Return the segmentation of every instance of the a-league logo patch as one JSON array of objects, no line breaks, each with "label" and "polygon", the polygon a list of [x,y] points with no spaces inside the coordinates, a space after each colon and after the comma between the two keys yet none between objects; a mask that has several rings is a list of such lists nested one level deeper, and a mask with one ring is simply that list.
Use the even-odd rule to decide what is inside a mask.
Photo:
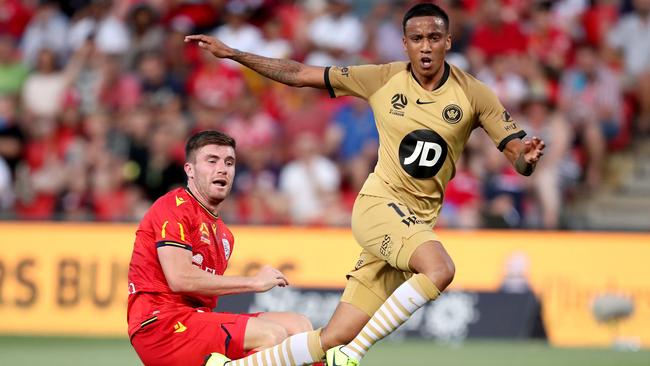
[{"label": "a-league logo patch", "polygon": [[447,106],[443,109],[442,115],[443,119],[447,122],[451,124],[455,124],[459,122],[462,118],[463,116],[463,112],[461,108],[457,105],[455,104],[451,104]]},{"label": "a-league logo patch", "polygon": [[389,112],[394,115],[400,116],[404,116],[404,109],[408,104],[408,100],[406,96],[403,94],[400,93],[393,95],[391,99],[391,105],[392,107]]}]

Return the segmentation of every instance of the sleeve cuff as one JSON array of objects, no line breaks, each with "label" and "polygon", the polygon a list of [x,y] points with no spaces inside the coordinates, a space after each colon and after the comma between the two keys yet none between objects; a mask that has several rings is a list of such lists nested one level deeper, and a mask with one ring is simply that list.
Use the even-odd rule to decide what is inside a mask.
[{"label": "sleeve cuff", "polygon": [[156,243],[156,248],[158,248],[166,246],[170,246],[184,249],[192,251],[192,246],[188,244],[181,243],[172,241],[159,241],[157,242]]},{"label": "sleeve cuff", "polygon": [[503,151],[506,147],[507,143],[514,139],[518,138],[520,139],[526,136],[526,132],[522,130],[519,131],[514,133],[506,137],[499,143],[498,147],[499,151]]},{"label": "sleeve cuff", "polygon": [[329,73],[331,68],[330,66],[329,66],[325,68],[324,73],[324,79],[325,85],[329,93],[330,98],[336,98],[336,95],[330,81]]}]

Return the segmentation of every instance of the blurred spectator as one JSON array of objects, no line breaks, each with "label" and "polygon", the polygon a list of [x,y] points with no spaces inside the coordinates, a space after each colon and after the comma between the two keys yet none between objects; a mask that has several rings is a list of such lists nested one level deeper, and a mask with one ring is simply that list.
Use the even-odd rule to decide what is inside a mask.
[{"label": "blurred spectator", "polygon": [[130,210],[134,202],[132,195],[137,195],[138,190],[131,192],[125,184],[123,177],[121,163],[109,154],[104,154],[95,165],[90,184],[93,207],[94,218],[103,221],[112,221],[133,219]]},{"label": "blurred spectator", "polygon": [[402,19],[403,15],[400,10],[401,2],[383,1],[379,1],[373,8],[366,25],[366,32],[369,37],[369,45],[375,55],[377,63],[383,63],[392,62],[406,59],[403,48],[402,41],[403,34],[402,27]]},{"label": "blurred spectator", "polygon": [[449,182],[445,191],[444,202],[436,224],[442,227],[478,228],[481,223],[480,213],[481,195],[481,184],[478,177],[472,170],[468,163],[470,159],[471,154],[469,149],[465,151],[456,164],[456,170],[454,178]]},{"label": "blurred spectator", "polygon": [[308,132],[320,137],[324,136],[332,119],[333,114],[338,106],[345,101],[342,99],[331,99],[327,94],[312,88],[307,88],[301,89],[298,93],[292,92],[288,88],[280,87],[274,90],[278,93],[274,97],[274,101],[277,105],[279,118],[278,121],[281,125],[283,132],[284,141],[288,144],[296,140],[298,135]]},{"label": "blurred spectator", "polygon": [[226,7],[225,23],[216,29],[213,35],[229,46],[241,51],[259,54],[263,49],[263,36],[259,29],[248,22],[250,15],[250,11],[247,5],[241,0],[229,1]]},{"label": "blurred spectator", "polygon": [[335,163],[320,154],[318,149],[321,144],[317,137],[312,134],[306,133],[297,136],[294,142],[294,159],[284,166],[280,174],[279,185],[281,191],[288,201],[290,218],[293,224],[320,225],[346,225],[348,219],[340,206],[339,197],[340,174]]},{"label": "blurred spectator", "polygon": [[165,35],[164,30],[159,22],[159,17],[155,9],[147,3],[135,5],[130,9],[127,20],[127,25],[130,32],[131,46],[127,49],[126,64],[130,68],[134,68],[138,56],[144,53],[159,50],[163,47],[165,40]]},{"label": "blurred spectator", "polygon": [[93,88],[95,101],[98,108],[102,107],[113,112],[129,112],[138,106],[141,101],[142,93],[139,81],[136,76],[124,70],[118,56],[105,54],[100,57],[96,82]]},{"label": "blurred spectator", "polygon": [[533,292],[530,283],[530,259],[528,255],[523,252],[516,251],[511,253],[504,264],[504,272],[500,289],[502,292],[511,293],[524,293]]},{"label": "blurred spectator", "polygon": [[67,46],[66,42],[68,29],[68,21],[54,0],[47,0],[40,3],[29,23],[22,37],[21,46],[23,58],[23,62],[30,66],[36,65],[41,49],[47,48],[52,51],[56,58],[64,59],[67,55]]},{"label": "blurred spectator", "polygon": [[477,74],[477,78],[482,81],[495,92],[500,101],[508,110],[513,111],[517,108],[521,100],[527,94],[527,86],[523,79],[516,71],[515,65],[519,59],[512,56],[504,55],[495,55],[487,66],[481,69]]},{"label": "blurred spectator", "polygon": [[39,117],[29,122],[27,134],[29,140],[25,147],[25,162],[18,166],[16,174],[16,212],[19,219],[53,219],[58,196],[65,188],[66,180],[69,175],[64,159],[70,140],[63,136],[57,134],[57,125],[54,119],[47,117]]},{"label": "blurred spectator", "polygon": [[563,193],[564,183],[563,179],[577,178],[576,164],[572,162],[570,151],[573,133],[568,122],[559,113],[553,113],[554,107],[548,98],[543,95],[529,94],[522,104],[522,117],[518,121],[529,136],[535,136],[544,140],[547,145],[544,158],[537,166],[534,178],[527,181],[531,186],[537,204],[533,207],[539,207],[540,211],[538,223],[533,224],[534,227],[540,227],[546,229],[558,229],[560,224],[561,204],[564,197]]},{"label": "blurred spectator", "polygon": [[196,103],[200,103],[213,109],[217,109],[228,110],[232,109],[233,103],[241,97],[246,90],[246,86],[241,71],[232,64],[216,60],[206,52],[202,56],[206,58],[203,63],[195,69],[188,79],[186,89],[188,94]]},{"label": "blurred spectator", "polygon": [[343,176],[349,192],[344,191],[350,208],[352,207],[353,201],[363,185],[367,177],[372,171],[377,160],[379,138],[372,110],[366,102],[358,98],[351,98],[343,105],[339,109],[335,114],[326,133],[325,143],[327,151],[339,161],[342,169]]},{"label": "blurred spectator", "polygon": [[466,8],[466,1],[454,0],[450,1],[447,9],[450,20],[450,32],[452,35],[451,49],[447,52],[446,61],[464,70],[468,70],[470,66],[469,61],[466,56],[467,50],[470,45],[474,29],[471,17]]},{"label": "blurred spectator", "polygon": [[136,182],[141,189],[146,193],[146,197],[152,201],[158,198],[171,189],[185,184],[185,177],[180,173],[183,168],[181,163],[173,159],[172,151],[174,134],[171,126],[159,126],[148,132],[150,135],[148,139],[146,155],[139,175]]},{"label": "blurred spectator", "polygon": [[198,32],[206,32],[213,28],[222,18],[222,7],[225,1],[219,0],[211,1],[162,1],[160,6],[169,6],[163,19],[163,23],[167,24],[172,28],[194,29]]},{"label": "blurred spectator", "polygon": [[528,53],[538,60],[548,68],[552,70],[554,74],[558,74],[562,71],[571,50],[571,39],[568,33],[554,22],[553,14],[551,11],[552,1],[545,0],[535,2],[532,8],[530,25],[528,31]]},{"label": "blurred spectator", "polygon": [[606,141],[615,138],[621,129],[623,103],[620,82],[615,72],[599,59],[597,53],[591,46],[584,45],[578,48],[575,65],[564,73],[561,86],[561,108],[573,125],[576,133],[580,138],[588,158],[585,177],[588,186],[594,188],[600,183],[606,145]]},{"label": "blurred spectator", "polygon": [[70,28],[68,39],[70,47],[74,50],[82,46],[86,41],[90,40],[94,41],[98,50],[103,53],[110,54],[125,54],[129,49],[131,40],[127,26],[119,17],[116,13],[116,8],[111,0],[98,0],[90,3],[79,12],[80,17],[74,22]]},{"label": "blurred spectator", "polygon": [[328,0],[327,12],[313,20],[309,27],[309,36],[314,48],[314,49],[306,58],[305,63],[312,65],[324,66],[337,65],[342,66],[353,63],[353,55],[364,48],[367,37],[361,22],[356,16],[351,13],[351,0]]},{"label": "blurred spectator", "polygon": [[0,213],[2,213],[7,209],[13,204],[13,181],[11,171],[9,166],[5,160],[0,155]]},{"label": "blurred spectator", "polygon": [[363,155],[372,159],[377,157],[378,142],[379,138],[372,110],[368,104],[359,98],[349,98],[335,113],[327,133],[327,142],[328,150],[333,152],[337,159],[346,162],[359,157]]},{"label": "blurred spectator", "polygon": [[141,55],[138,65],[138,72],[140,76],[140,85],[142,96],[142,102],[147,106],[156,110],[161,108],[183,92],[181,81],[175,79],[174,75],[168,74],[166,65],[161,54],[157,52],[148,52]]},{"label": "blurred spectator", "polygon": [[281,26],[280,33],[282,38],[289,40],[293,43],[293,48],[296,48],[301,51],[305,48],[308,41],[307,27],[309,16],[299,0],[277,0],[276,4],[271,11],[272,14],[271,19],[277,22]]},{"label": "blurred spectator", "polygon": [[[247,151],[246,163],[238,165],[235,186],[235,191],[237,199],[237,206],[236,211],[238,216],[234,219],[237,223],[262,225],[266,224],[289,223],[287,199],[278,189],[278,168],[272,165],[272,158],[264,148],[255,148]],[[237,151],[244,152],[239,147]]]},{"label": "blurred spectator", "polygon": [[606,39],[605,39],[609,31],[614,28],[618,20],[619,14],[620,0],[594,0],[592,6],[583,13],[581,20],[581,24],[584,30],[584,40],[591,45],[596,47],[600,47]]},{"label": "blurred spectator", "polygon": [[18,124],[18,118],[16,104],[16,99],[10,96],[6,96],[0,95],[0,157],[8,164],[11,171],[15,172],[16,167],[23,157],[24,135]]},{"label": "blurred spectator", "polygon": [[84,64],[87,60],[93,50],[94,46],[90,43],[87,43],[77,51],[65,66],[65,69],[61,69],[61,63],[54,51],[46,48],[39,51],[35,70],[31,72],[26,81],[22,93],[22,101],[26,112],[37,116],[53,118],[61,111],[68,89],[75,80]]},{"label": "blurred spectator", "polygon": [[650,134],[650,18],[650,0],[633,0],[634,11],[622,17],[608,36],[609,46],[622,53],[626,76],[625,85],[636,95],[639,105],[638,127],[639,131],[645,134]]},{"label": "blurred spectator", "polygon": [[474,70],[481,69],[485,63],[498,56],[522,55],[526,50],[527,46],[527,40],[520,23],[510,20],[505,19],[507,13],[504,12],[500,0],[486,0],[481,3],[481,18],[474,31],[468,53],[471,66]]},{"label": "blurred spectator", "polygon": [[18,95],[28,74],[28,68],[20,62],[14,40],[8,36],[0,34],[0,95],[7,94]]},{"label": "blurred spectator", "polygon": [[71,169],[68,177],[65,190],[61,194],[58,206],[60,213],[61,219],[76,221],[85,221],[93,218],[91,212],[91,204],[89,177],[86,167],[78,167]]},{"label": "blurred spectator", "polygon": [[485,206],[483,209],[483,219],[487,227],[498,228],[515,228],[522,227],[524,222],[524,205],[525,191],[523,178],[517,174],[513,167],[503,158],[501,153],[497,149],[489,148],[485,150],[484,162],[486,170],[482,180],[483,185],[482,189],[485,202]]},{"label": "blurred spectator", "polygon": [[355,200],[367,177],[372,171],[377,161],[378,145],[378,136],[372,111],[365,101],[357,98],[351,98],[337,110],[325,135],[325,141],[326,151],[338,161],[342,175],[342,184],[341,191],[343,204],[350,213]]},{"label": "blurred spectator", "polygon": [[32,15],[32,9],[26,6],[25,2],[20,0],[2,0],[0,3],[0,34],[4,34],[8,35],[15,40],[19,39],[22,35]]},{"label": "blurred spectator", "polygon": [[579,27],[580,23],[579,21],[585,11],[593,1],[587,0],[552,0],[552,11],[554,22],[556,25],[568,32],[575,38],[579,38],[583,36],[583,30]]},{"label": "blurred spectator", "polygon": [[516,70],[526,84],[526,95],[523,96],[533,95],[546,97],[549,101],[553,102],[557,101],[558,96],[557,83],[547,75],[543,66],[539,60],[532,56],[525,56],[518,58]]},{"label": "blurred spectator", "polygon": [[263,38],[260,51],[260,55],[272,58],[290,58],[293,54],[293,49],[290,42],[282,37],[281,32],[281,24],[275,19],[271,19],[265,24],[263,29],[264,39]]},{"label": "blurred spectator", "polygon": [[278,145],[276,139],[278,132],[277,122],[273,120],[271,116],[260,108],[259,100],[250,94],[245,94],[238,100],[237,105],[232,114],[225,120],[223,130],[237,141],[238,157],[245,160],[249,151],[260,149],[266,150],[266,154],[272,154],[273,148]]}]

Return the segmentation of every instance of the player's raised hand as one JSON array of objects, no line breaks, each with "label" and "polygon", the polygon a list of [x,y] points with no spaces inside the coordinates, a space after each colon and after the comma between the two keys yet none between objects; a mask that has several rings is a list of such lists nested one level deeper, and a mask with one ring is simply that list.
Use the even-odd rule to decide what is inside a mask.
[{"label": "player's raised hand", "polygon": [[184,40],[187,43],[192,42],[196,42],[200,48],[204,49],[212,53],[215,57],[222,58],[226,58],[230,57],[234,54],[234,50],[226,45],[222,42],[216,38],[205,35],[187,35]]},{"label": "player's raised hand", "polygon": [[545,145],[544,141],[537,137],[534,137],[530,140],[525,140],[524,143],[525,147],[524,154],[524,158],[527,163],[532,164],[537,163],[544,153],[543,152]]},{"label": "player's raised hand", "polygon": [[288,281],[282,272],[270,266],[264,265],[260,270],[254,277],[256,284],[256,292],[263,292],[267,291],[276,286],[284,287],[289,285]]}]

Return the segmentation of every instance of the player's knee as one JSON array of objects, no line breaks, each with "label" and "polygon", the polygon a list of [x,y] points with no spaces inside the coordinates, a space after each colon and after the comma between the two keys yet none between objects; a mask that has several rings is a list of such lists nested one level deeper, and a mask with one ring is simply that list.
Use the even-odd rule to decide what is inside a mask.
[{"label": "player's knee", "polygon": [[436,286],[441,292],[452,282],[455,275],[455,264],[444,248],[440,243],[425,244],[418,248],[411,259],[410,265],[417,273],[421,273],[427,276]]},{"label": "player's knee", "polygon": [[313,330],[313,326],[310,320],[305,316],[301,314],[297,314],[293,313],[290,320],[284,327],[290,337],[291,336],[300,333],[307,332]]},{"label": "player's knee", "polygon": [[276,324],[272,324],[267,326],[265,330],[261,341],[260,348],[264,348],[269,347],[276,345],[280,343],[289,336],[287,329],[280,325]]},{"label": "player's knee", "polygon": [[453,280],[455,275],[455,265],[452,259],[448,256],[443,260],[442,260],[439,266],[438,272],[436,276],[439,283],[438,285],[440,291],[444,290]]}]

